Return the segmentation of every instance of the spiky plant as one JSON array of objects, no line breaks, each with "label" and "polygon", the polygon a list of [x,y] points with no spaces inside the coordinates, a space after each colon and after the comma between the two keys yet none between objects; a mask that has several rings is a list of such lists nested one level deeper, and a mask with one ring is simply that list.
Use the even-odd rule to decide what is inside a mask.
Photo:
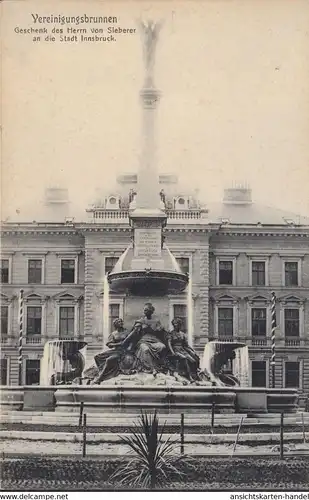
[{"label": "spiky plant", "polygon": [[125,444],[134,452],[135,458],[127,463],[125,467],[118,470],[112,475],[111,480],[117,480],[120,484],[124,484],[136,487],[151,489],[155,489],[158,484],[162,485],[168,481],[169,474],[176,475],[179,479],[183,477],[183,473],[176,467],[180,461],[190,462],[186,457],[174,455],[179,444],[171,440],[171,436],[165,439],[163,438],[166,422],[163,426],[159,434],[159,420],[156,411],[148,416],[146,412],[141,411],[138,423],[134,423],[131,429],[131,436],[120,436],[121,440]]}]

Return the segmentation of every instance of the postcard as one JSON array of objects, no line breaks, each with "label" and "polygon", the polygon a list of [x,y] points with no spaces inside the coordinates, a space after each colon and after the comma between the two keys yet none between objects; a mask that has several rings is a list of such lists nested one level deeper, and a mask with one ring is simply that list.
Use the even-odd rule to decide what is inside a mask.
[{"label": "postcard", "polygon": [[309,3],[304,0],[197,0],[187,1],[3,0],[1,6],[2,121],[1,284],[1,489],[18,499],[35,500],[40,492],[46,500],[73,500],[73,496],[139,492],[200,492],[235,500],[246,499],[247,490],[261,499],[274,492],[304,500],[308,489],[309,389],[309,118]]}]

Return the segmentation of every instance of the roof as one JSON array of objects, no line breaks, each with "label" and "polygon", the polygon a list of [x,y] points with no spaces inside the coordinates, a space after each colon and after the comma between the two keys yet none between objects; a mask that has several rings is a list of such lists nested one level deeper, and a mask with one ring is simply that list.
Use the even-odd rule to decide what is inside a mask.
[{"label": "roof", "polygon": [[222,203],[213,203],[207,204],[208,211],[208,221],[212,223],[226,223],[235,225],[244,224],[279,225],[309,225],[309,217],[303,216],[276,208],[255,203]]}]

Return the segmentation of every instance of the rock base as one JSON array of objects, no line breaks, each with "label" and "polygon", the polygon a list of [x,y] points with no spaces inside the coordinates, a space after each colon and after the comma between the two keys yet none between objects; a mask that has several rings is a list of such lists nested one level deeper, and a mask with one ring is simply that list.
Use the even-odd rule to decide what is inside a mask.
[{"label": "rock base", "polygon": [[169,387],[178,386],[205,386],[209,387],[212,385],[210,381],[206,380],[200,381],[195,381],[191,382],[185,378],[179,375],[172,376],[167,374],[159,373],[149,374],[151,373],[137,373],[133,374],[121,374],[114,378],[101,382],[100,386],[140,386],[138,387],[145,386],[165,386]]}]

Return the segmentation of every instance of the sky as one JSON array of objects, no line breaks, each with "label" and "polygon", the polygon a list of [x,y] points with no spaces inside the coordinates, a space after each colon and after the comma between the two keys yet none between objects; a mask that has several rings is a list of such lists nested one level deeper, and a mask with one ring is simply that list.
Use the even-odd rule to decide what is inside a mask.
[{"label": "sky", "polygon": [[178,173],[181,185],[192,189],[199,188],[201,199],[206,203],[221,200],[224,188],[234,183],[249,183],[252,189],[254,201],[309,216],[309,2],[305,0],[252,0],[146,1],[53,1],[3,0],[2,9],[2,218],[40,199],[46,187],[57,185],[68,186],[71,199],[83,207],[93,200],[96,188],[113,189],[117,174],[137,171],[140,159],[142,113],[138,94],[143,83],[142,44],[140,34],[118,35],[115,43],[98,43],[33,42],[31,36],[14,33],[14,27],[27,28],[33,25],[31,13],[73,16],[118,16],[118,28],[136,28],[136,18],[163,20],[156,56],[155,82],[162,93],[157,118],[158,168],[160,172]]}]

